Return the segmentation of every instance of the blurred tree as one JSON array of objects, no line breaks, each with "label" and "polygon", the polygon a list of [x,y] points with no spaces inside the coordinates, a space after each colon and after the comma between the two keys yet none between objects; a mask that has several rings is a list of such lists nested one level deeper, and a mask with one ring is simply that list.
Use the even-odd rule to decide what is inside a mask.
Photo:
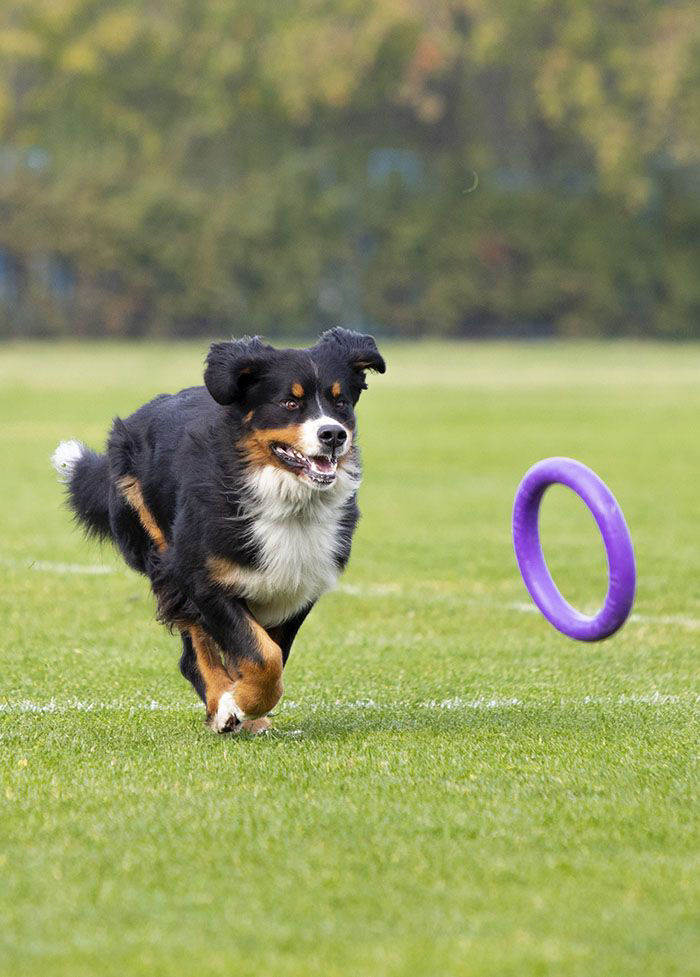
[{"label": "blurred tree", "polygon": [[468,0],[167,0],[5,0],[0,17],[0,331],[9,334],[77,333],[127,335],[259,331],[289,334],[339,320],[353,326],[366,322],[407,335],[429,332],[465,335],[503,330],[691,335],[699,331],[700,279],[697,273],[700,88],[700,42],[695,5],[686,0],[664,5],[656,0],[504,0],[498,5]]}]

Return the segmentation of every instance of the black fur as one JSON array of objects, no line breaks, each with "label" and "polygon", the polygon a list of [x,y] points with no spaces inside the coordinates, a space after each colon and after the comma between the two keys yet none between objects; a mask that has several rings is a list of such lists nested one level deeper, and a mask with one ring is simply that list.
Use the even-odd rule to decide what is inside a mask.
[{"label": "black fur", "polygon": [[[86,449],[74,467],[68,483],[70,504],[87,533],[114,541],[129,566],[148,576],[157,601],[160,620],[184,631],[180,670],[204,700],[206,694],[186,626],[196,624],[217,641],[226,663],[234,664],[244,658],[259,660],[259,653],[246,620],[253,602],[213,581],[206,561],[215,556],[247,571],[267,572],[260,545],[252,529],[261,512],[251,503],[250,478],[259,468],[271,465],[306,484],[336,462],[335,452],[309,456],[314,470],[300,474],[275,454],[277,441],[266,441],[267,432],[274,432],[283,448],[295,445],[298,432],[313,428],[320,416],[332,419],[353,438],[352,447],[339,465],[360,467],[354,440],[355,426],[354,407],[364,387],[367,369],[383,373],[386,367],[373,339],[339,328],[323,334],[315,346],[307,350],[274,349],[257,338],[213,344],[206,359],[205,385],[157,397],[124,420],[115,419],[104,456]],[[354,489],[334,513],[336,531],[333,556],[339,571],[346,565],[358,514]],[[263,624],[287,660],[295,635],[316,600],[315,596],[281,621]],[[124,495],[124,479],[135,481],[166,545],[159,548],[135,508]],[[329,499],[341,483],[337,478],[331,490],[311,488],[312,498]],[[295,397],[291,391],[303,387],[304,397]]]},{"label": "black fur", "polygon": [[106,457],[86,448],[74,468],[69,487],[69,501],[76,518],[82,525],[87,534],[103,540],[111,536],[109,512],[109,496],[110,484],[109,465]]}]

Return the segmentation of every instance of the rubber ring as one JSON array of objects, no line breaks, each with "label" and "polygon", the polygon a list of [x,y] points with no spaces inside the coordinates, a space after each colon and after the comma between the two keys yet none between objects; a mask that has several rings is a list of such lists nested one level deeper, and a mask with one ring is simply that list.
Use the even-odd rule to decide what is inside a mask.
[{"label": "rubber ring", "polygon": [[[577,460],[564,457],[552,457],[539,462],[529,469],[523,478],[516,493],[513,511],[513,539],[516,557],[521,574],[532,599],[547,620],[563,634],[580,641],[599,641],[611,636],[624,624],[634,603],[636,583],[636,569],[632,540],[620,506],[610,490],[595,472]],[[591,511],[601,532],[608,560],[608,591],[600,612],[592,617],[582,614],[565,600],[552,579],[542,551],[539,535],[539,511],[542,498],[547,488],[554,483],[563,484],[577,493]]]}]

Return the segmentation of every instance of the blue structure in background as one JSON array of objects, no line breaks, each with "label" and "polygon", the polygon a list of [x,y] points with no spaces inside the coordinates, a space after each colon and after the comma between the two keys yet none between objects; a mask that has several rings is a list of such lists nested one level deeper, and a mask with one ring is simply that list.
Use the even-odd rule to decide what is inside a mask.
[{"label": "blue structure in background", "polygon": [[20,302],[25,279],[24,270],[18,259],[8,251],[0,249],[0,302],[8,306],[18,306]]},{"label": "blue structure in background", "polygon": [[415,190],[419,188],[423,181],[424,170],[423,162],[417,152],[409,149],[389,148],[378,148],[370,152],[367,164],[367,175],[369,183],[376,185],[388,183],[392,178],[398,178],[407,189]]},{"label": "blue structure in background", "polygon": [[67,312],[76,296],[78,282],[76,270],[73,261],[66,256],[53,252],[36,255],[25,261],[6,248],[0,248],[0,310],[11,320],[17,320],[31,308],[32,298],[28,294],[43,296]]}]

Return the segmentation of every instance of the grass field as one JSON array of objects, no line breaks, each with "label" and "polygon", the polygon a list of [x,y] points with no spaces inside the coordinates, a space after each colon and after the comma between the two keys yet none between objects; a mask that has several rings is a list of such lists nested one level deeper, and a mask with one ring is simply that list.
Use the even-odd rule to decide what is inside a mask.
[{"label": "grass field", "polygon": [[[112,415],[125,414],[156,393],[199,382],[202,346],[7,347],[0,349],[1,480],[0,601],[5,639],[0,694],[0,974],[4,977],[106,977],[270,974],[276,977],[412,977],[570,975],[669,977],[700,973],[700,833],[698,821],[700,577],[698,540],[700,347],[611,346],[386,346],[389,373],[372,379],[359,408],[365,463],[362,525],[340,590],[324,598],[301,632],[286,672],[286,691],[271,734],[261,738],[216,737],[204,728],[201,708],[177,671],[178,641],[156,624],[146,582],[73,530],[47,457],[59,438],[76,437],[100,447]],[[635,615],[619,635],[599,645],[579,645],[560,636],[530,607],[513,558],[509,521],[514,489],[530,463],[551,454],[568,454],[587,462],[605,478],[623,505],[635,542],[640,577]],[[585,507],[563,489],[552,489],[542,511],[544,547],[561,588],[583,608],[594,609],[606,589],[603,547]]]}]

